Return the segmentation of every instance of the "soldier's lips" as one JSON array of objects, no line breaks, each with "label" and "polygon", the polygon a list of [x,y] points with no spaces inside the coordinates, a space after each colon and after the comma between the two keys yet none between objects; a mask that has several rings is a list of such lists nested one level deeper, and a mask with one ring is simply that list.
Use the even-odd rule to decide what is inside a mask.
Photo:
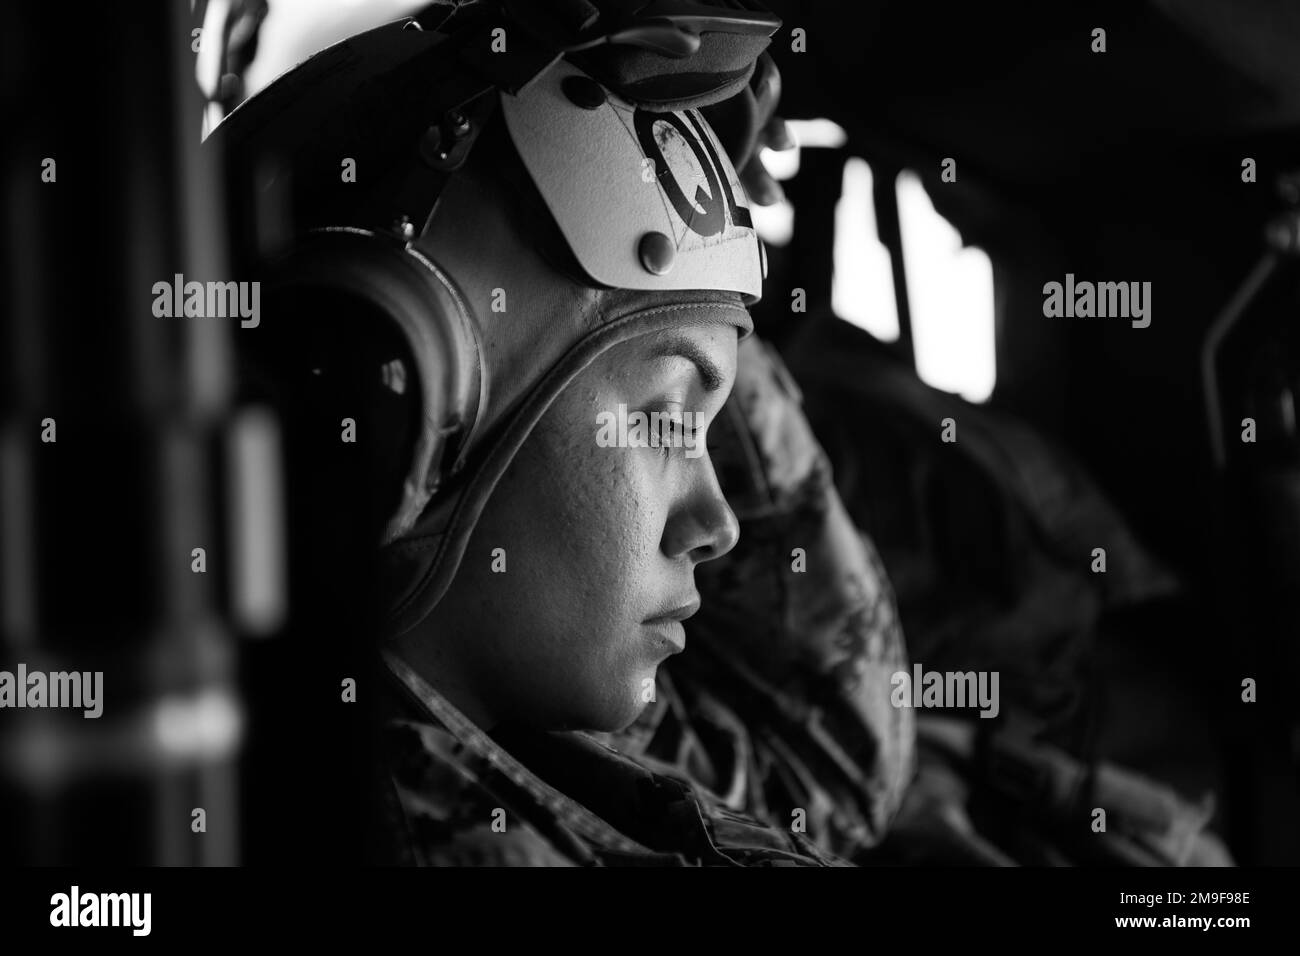
[{"label": "soldier's lips", "polygon": [[694,615],[700,609],[701,601],[698,593],[692,593],[689,597],[683,600],[674,602],[644,621],[647,624],[655,624],[665,621],[673,621],[680,622]]},{"label": "soldier's lips", "polygon": [[644,623],[644,625],[673,648],[672,654],[684,651],[686,641],[684,627],[680,621],[660,617]]},{"label": "soldier's lips", "polygon": [[699,610],[701,602],[698,594],[692,594],[689,598],[680,602],[643,622],[645,626],[651,629],[675,648],[674,653],[685,650],[685,633],[682,621],[692,616]]}]

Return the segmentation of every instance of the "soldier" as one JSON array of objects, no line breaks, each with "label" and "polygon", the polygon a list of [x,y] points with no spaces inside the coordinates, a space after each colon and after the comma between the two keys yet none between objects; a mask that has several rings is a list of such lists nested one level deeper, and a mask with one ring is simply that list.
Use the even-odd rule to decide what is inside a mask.
[{"label": "soldier", "polygon": [[[613,5],[559,46],[546,29],[513,28],[511,54],[490,58],[499,18],[465,7],[439,33],[383,27],[320,54],[238,109],[215,133],[237,165],[251,168],[269,157],[290,164],[296,225],[316,228],[278,282],[280,299],[310,286],[318,311],[365,295],[401,334],[400,358],[384,364],[384,383],[418,407],[369,424],[405,434],[401,488],[383,500],[382,579],[388,619],[381,654],[386,682],[383,836],[394,860],[416,863],[823,865],[837,863],[797,833],[736,813],[688,777],[649,769],[583,731],[620,731],[654,699],[658,666],[685,646],[682,622],[699,608],[694,568],[731,550],[739,532],[702,443],[736,379],[737,344],[753,330],[746,306],[760,295],[764,259],[736,170],[701,109],[748,97],[756,60],[778,22],[755,12],[724,9],[687,29],[629,17]],[[597,441],[598,422],[620,406],[692,426],[621,447]],[[321,153],[344,156],[343,188],[332,183]],[[357,362],[378,353],[357,345]]]}]

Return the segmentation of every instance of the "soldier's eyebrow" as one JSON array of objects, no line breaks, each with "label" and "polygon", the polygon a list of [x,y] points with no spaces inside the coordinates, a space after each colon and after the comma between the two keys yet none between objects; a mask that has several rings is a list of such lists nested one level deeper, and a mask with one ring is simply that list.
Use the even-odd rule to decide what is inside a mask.
[{"label": "soldier's eyebrow", "polygon": [[675,336],[659,343],[651,353],[650,358],[656,358],[677,356],[685,358],[692,362],[696,367],[706,392],[716,392],[725,384],[726,377],[719,365],[696,343],[687,337]]}]

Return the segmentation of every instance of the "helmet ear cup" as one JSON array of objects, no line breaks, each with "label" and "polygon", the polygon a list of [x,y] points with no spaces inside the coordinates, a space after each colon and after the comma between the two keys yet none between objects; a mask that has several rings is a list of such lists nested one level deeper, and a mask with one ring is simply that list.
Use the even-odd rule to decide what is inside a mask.
[{"label": "helmet ear cup", "polygon": [[[394,540],[411,526],[443,480],[459,467],[485,398],[480,336],[458,290],[437,264],[398,239],[364,230],[336,228],[311,232],[287,255],[271,264],[264,284],[261,324],[241,337],[247,363],[299,432],[290,445],[301,465],[318,476],[317,468],[351,469],[357,487],[369,488],[364,517],[378,544]],[[361,505],[334,501],[333,509]]]}]

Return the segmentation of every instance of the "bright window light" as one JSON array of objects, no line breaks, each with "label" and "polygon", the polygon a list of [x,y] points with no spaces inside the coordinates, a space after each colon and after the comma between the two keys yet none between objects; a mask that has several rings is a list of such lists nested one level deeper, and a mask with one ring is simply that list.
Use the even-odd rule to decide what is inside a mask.
[{"label": "bright window light", "polygon": [[935,208],[916,173],[906,170],[899,174],[896,183],[905,272],[917,373],[926,383],[978,403],[989,399],[996,378],[992,265],[982,249],[962,246],[960,234]]},{"label": "bright window light", "polygon": [[844,129],[832,121],[825,119],[807,120],[786,120],[786,127],[795,145],[788,149],[778,151],[764,146],[760,151],[760,158],[769,175],[779,181],[789,180],[797,174],[800,167],[802,148],[840,148],[847,142],[847,135]]},{"label": "bright window light", "polygon": [[760,151],[760,159],[768,174],[778,181],[784,181],[793,178],[798,172],[801,162],[801,148],[797,144],[791,148],[779,151],[764,146]]},{"label": "bright window light", "polygon": [[764,242],[772,246],[783,247],[792,240],[794,225],[794,206],[787,200],[783,199],[779,202],[769,206],[760,206],[751,202],[750,211],[755,230]]},{"label": "bright window light", "polygon": [[854,157],[845,162],[841,196],[836,208],[832,292],[832,308],[838,316],[864,329],[882,341],[891,342],[899,338],[899,325],[890,252],[878,237],[873,192],[873,174],[866,160]]},{"label": "bright window light", "polygon": [[836,123],[828,119],[813,119],[811,120],[787,120],[786,126],[799,146],[810,148],[839,148],[845,145],[847,138],[846,131]]},{"label": "bright window light", "polygon": [[[847,134],[838,124],[826,119],[786,120],[786,126],[795,145],[788,149],[778,151],[765,147],[760,150],[760,160],[770,176],[779,181],[791,180],[800,170],[802,148],[839,148],[847,142]],[[792,240],[795,209],[787,199],[771,206],[750,205],[756,231],[763,240],[773,246],[785,246]]]}]

